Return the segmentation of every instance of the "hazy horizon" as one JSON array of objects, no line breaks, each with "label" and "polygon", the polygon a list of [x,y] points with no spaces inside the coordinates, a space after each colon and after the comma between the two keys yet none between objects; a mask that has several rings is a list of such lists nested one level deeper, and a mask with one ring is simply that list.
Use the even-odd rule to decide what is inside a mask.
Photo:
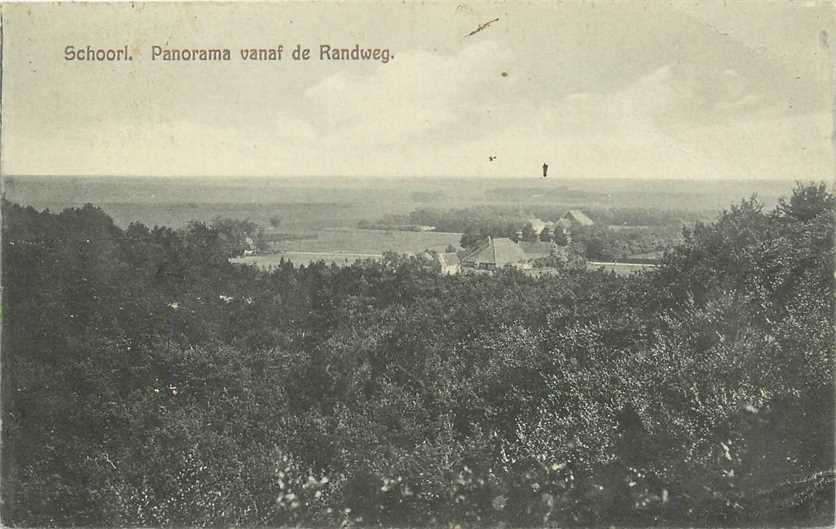
[{"label": "hazy horizon", "polygon": [[3,178],[3,193],[8,200],[40,209],[58,210],[90,203],[102,207],[122,226],[136,220],[151,224],[180,225],[190,220],[208,220],[218,215],[240,218],[259,218],[265,223],[271,210],[282,210],[286,223],[302,226],[336,226],[355,225],[359,220],[373,221],[387,214],[405,214],[419,209],[451,210],[483,206],[535,211],[542,208],[619,209],[644,209],[718,212],[755,194],[769,208],[780,198],[789,196],[795,184],[787,181],[719,181],[710,183],[678,180],[577,180],[498,178],[297,177],[293,178],[239,177],[221,179],[201,177],[135,177],[24,176]]}]

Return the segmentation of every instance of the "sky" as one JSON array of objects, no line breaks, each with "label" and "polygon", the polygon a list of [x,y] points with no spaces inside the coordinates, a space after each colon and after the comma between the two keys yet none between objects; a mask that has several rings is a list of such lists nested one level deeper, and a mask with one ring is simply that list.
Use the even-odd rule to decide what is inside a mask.
[{"label": "sky", "polygon": [[[143,4],[2,4],[3,43],[2,116],[0,171],[3,175],[150,176],[538,177],[545,161],[553,176],[569,179],[832,180],[834,175],[834,46],[836,42],[836,10],[830,2],[652,1],[613,2],[440,3],[322,2]],[[230,48],[233,60],[224,63],[151,61],[153,45],[169,48]],[[389,48],[395,57],[388,61],[319,61],[319,45]],[[118,48],[127,45],[135,60],[120,62],[65,61],[67,45]],[[270,48],[284,45],[283,61],[247,64],[237,55],[240,48]],[[312,61],[292,61],[288,53],[298,44],[312,49]],[[466,36],[483,22],[498,19],[480,32]]]}]

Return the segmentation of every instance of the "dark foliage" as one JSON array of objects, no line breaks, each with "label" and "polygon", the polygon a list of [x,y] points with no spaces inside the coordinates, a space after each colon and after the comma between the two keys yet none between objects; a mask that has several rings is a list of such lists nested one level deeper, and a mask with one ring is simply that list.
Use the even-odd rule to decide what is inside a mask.
[{"label": "dark foliage", "polygon": [[808,185],[768,212],[752,199],[689,231],[656,271],[629,277],[567,269],[555,277],[533,279],[510,269],[494,276],[441,276],[427,261],[390,255],[383,261],[340,268],[320,263],[298,268],[286,263],[269,273],[228,262],[240,224],[192,224],[178,231],[135,224],[120,230],[103,211],[91,206],[55,214],[3,203],[2,466],[3,524],[32,526],[107,525],[283,525],[503,523],[520,525],[777,522],[833,524],[833,262],[833,197],[822,186]]}]

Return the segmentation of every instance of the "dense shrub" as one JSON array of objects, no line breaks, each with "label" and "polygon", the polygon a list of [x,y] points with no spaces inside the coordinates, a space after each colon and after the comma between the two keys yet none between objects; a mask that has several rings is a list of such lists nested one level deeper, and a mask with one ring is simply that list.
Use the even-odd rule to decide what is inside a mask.
[{"label": "dense shrub", "polygon": [[320,263],[297,268],[286,262],[270,273],[230,263],[229,224],[193,224],[179,231],[133,225],[123,231],[92,205],[55,214],[3,203],[3,476],[3,523],[10,525],[320,525],[557,524],[740,523],[747,521],[833,522],[833,198],[824,187],[810,184],[769,212],[752,199],[733,207],[713,223],[695,225],[657,270],[629,277],[566,268],[554,277],[535,279],[510,269],[493,276],[443,276],[422,260],[395,256],[341,268]]}]

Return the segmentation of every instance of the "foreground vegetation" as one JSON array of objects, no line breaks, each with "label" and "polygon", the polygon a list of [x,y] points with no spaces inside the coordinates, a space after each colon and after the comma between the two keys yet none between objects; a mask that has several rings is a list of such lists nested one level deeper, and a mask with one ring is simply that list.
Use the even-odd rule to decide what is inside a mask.
[{"label": "foreground vegetation", "polygon": [[655,270],[631,276],[568,270],[555,278],[534,279],[509,270],[495,276],[441,276],[429,262],[389,255],[381,262],[339,267],[319,264],[298,268],[286,262],[270,273],[228,262],[237,248],[228,224],[193,223],[178,231],[133,224],[123,230],[92,205],[55,214],[3,203],[2,512],[4,525],[306,525],[585,524],[833,523],[833,277],[833,198],[823,186],[808,185],[768,212],[752,199],[729,209],[714,224],[698,224]]}]

